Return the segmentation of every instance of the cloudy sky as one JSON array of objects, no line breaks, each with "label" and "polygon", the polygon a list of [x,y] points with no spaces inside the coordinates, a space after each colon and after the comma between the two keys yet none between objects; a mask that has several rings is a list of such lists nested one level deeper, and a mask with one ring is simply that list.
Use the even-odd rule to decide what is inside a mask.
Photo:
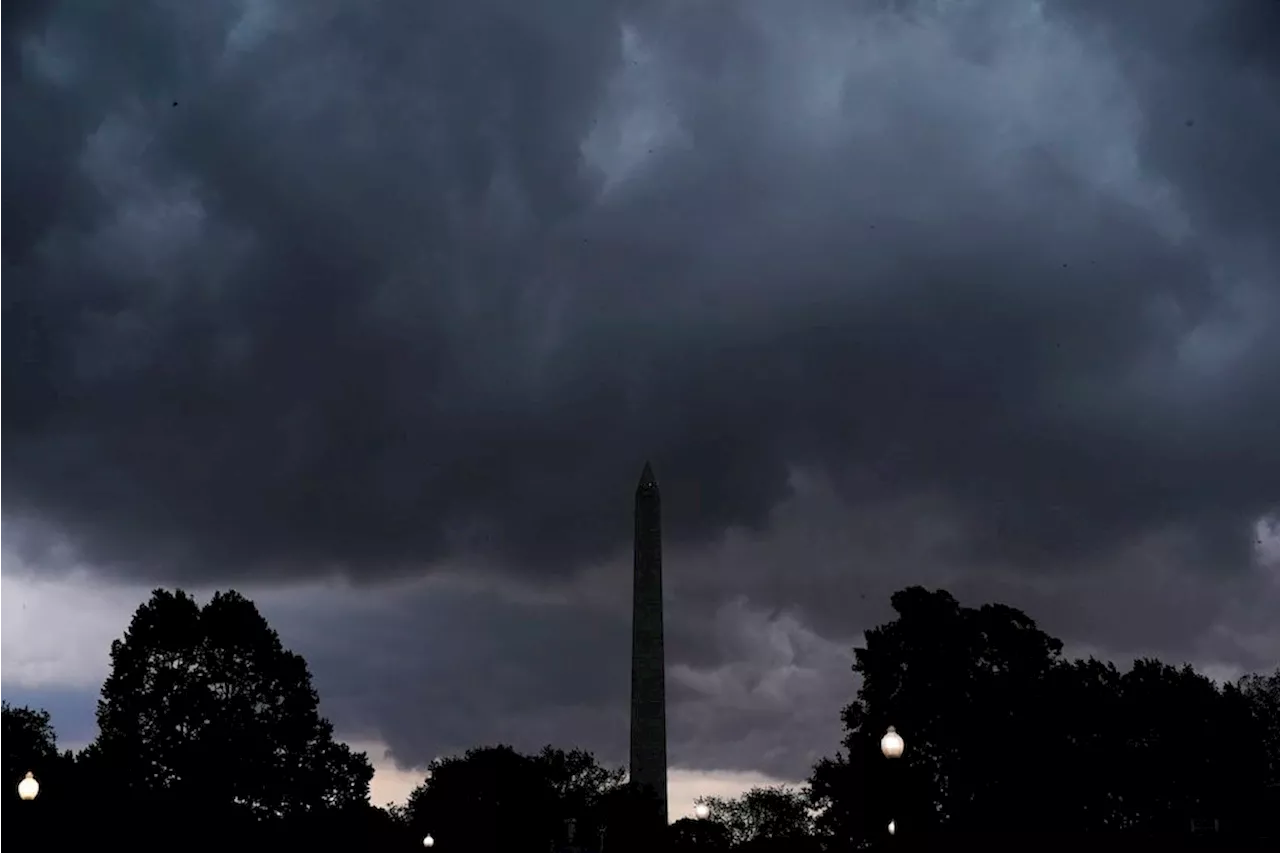
[{"label": "cloudy sky", "polygon": [[1280,48],[1280,4],[1269,0],[606,0],[423,2],[404,0],[137,0],[129,3],[7,2],[3,30],[3,686],[6,699],[49,706],[66,743],[87,742],[108,646],[151,586],[245,590],[312,666],[325,708],[345,738],[374,750],[380,801],[400,796],[430,758],[486,742],[582,744],[615,764],[625,759],[631,498],[642,463],[651,458],[664,490],[672,805],[762,779],[797,780],[838,742],[838,710],[854,693],[849,648],[888,613],[887,594],[912,582],[949,588],[968,604],[997,599],[1023,608],[1077,652],[1190,661],[1221,677],[1280,663]]}]

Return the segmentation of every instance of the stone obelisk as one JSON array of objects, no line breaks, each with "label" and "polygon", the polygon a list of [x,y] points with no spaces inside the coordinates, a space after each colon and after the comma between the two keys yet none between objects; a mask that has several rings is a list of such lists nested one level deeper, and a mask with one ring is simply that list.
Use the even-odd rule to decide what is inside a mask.
[{"label": "stone obelisk", "polygon": [[650,803],[655,798],[659,813],[652,816],[654,826],[665,827],[668,815],[664,636],[660,504],[659,488],[650,465],[646,462],[635,495],[635,520],[631,694],[630,781]]}]

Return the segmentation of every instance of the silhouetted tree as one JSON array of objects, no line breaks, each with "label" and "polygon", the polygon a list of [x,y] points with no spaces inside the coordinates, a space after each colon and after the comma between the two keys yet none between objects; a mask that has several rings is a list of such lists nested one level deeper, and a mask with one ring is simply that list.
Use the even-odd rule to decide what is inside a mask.
[{"label": "silhouetted tree", "polygon": [[591,753],[580,749],[565,750],[548,746],[535,755],[524,755],[506,745],[473,749],[432,763],[428,778],[411,793],[405,806],[393,809],[393,815],[408,825],[418,840],[430,833],[442,850],[458,845],[471,849],[529,848],[541,850],[570,843],[592,850],[598,846],[617,796],[623,792],[624,770],[602,767]]},{"label": "silhouetted tree", "polygon": [[21,706],[13,706],[4,701],[1,706],[4,762],[4,781],[6,798],[10,797],[27,772],[31,772],[42,781],[50,773],[58,773],[62,759],[57,750],[56,734],[48,711]]},{"label": "silhouetted tree", "polygon": [[1266,769],[1259,750],[1235,745],[1261,742],[1247,699],[1231,684],[1222,690],[1190,666],[1176,667],[1152,660],[1140,660],[1120,678],[1121,712],[1112,725],[1123,742],[1111,755],[1115,758],[1106,766],[1125,803],[1120,811],[1126,829],[1165,834],[1184,833],[1192,817],[1233,820],[1238,803],[1261,786]]},{"label": "silhouetted tree", "polygon": [[111,791],[122,791],[134,809],[141,803],[181,810],[196,808],[228,828],[237,821],[294,818],[324,810],[360,809],[366,806],[372,768],[365,756],[334,740],[331,724],[318,713],[318,701],[304,659],[286,650],[252,602],[235,592],[217,593],[202,609],[186,593],[157,590],[137,611],[122,639],[112,642],[110,673],[103,686],[97,712],[100,734],[84,757],[86,769]]},{"label": "silhouetted tree", "polygon": [[410,827],[398,820],[388,810],[365,803],[319,810],[286,820],[256,824],[247,840],[255,841],[253,849],[382,850],[422,850],[422,836],[415,837]]},{"label": "silhouetted tree", "polygon": [[469,749],[465,754],[432,762],[429,777],[410,794],[406,807],[409,823],[418,838],[431,834],[442,851],[460,849],[500,850],[505,849],[544,849],[560,840],[566,816],[560,810],[559,794],[544,765],[535,757],[521,754],[508,745]]},{"label": "silhouetted tree", "polygon": [[[838,849],[865,840],[873,836],[873,821],[879,814],[867,807],[873,802],[871,782],[875,774],[869,764],[870,758],[865,749],[854,752],[850,749],[850,738],[846,736],[846,751],[839,752],[833,757],[820,759],[815,765],[809,781],[808,790],[811,804],[816,813],[815,833],[818,837],[830,840]],[[854,747],[862,744],[854,741]]]},{"label": "silhouetted tree", "polygon": [[1280,785],[1280,666],[1268,675],[1254,674],[1246,676],[1239,681],[1237,687],[1248,704],[1258,727],[1259,751],[1263,757],[1264,765],[1265,783],[1269,785]]},{"label": "silhouetted tree", "polygon": [[591,753],[580,749],[564,750],[547,745],[535,758],[536,763],[542,770],[556,795],[556,813],[561,822],[572,822],[574,836],[577,843],[595,846],[606,827],[605,799],[624,784],[625,772],[624,768],[608,768],[601,765]]},{"label": "silhouetted tree", "polygon": [[[46,710],[2,703],[3,728],[5,821],[3,827],[3,839],[20,849],[36,844],[75,842],[74,821],[78,787],[75,761],[70,751],[59,754],[55,731],[49,714]],[[39,794],[35,802],[19,802],[17,788],[27,772],[31,772],[40,784]]]},{"label": "silhouetted tree", "polygon": [[[1061,643],[1040,631],[1028,616],[1012,608],[990,604],[979,609],[963,608],[949,593],[912,587],[894,594],[891,600],[898,618],[867,632],[865,646],[855,650],[854,670],[862,679],[857,698],[842,714],[845,727],[844,752],[833,761],[820,762],[811,781],[814,804],[824,809],[819,828],[840,838],[877,838],[892,819],[905,832],[917,832],[940,826],[977,827],[994,807],[1007,823],[1015,814],[1027,822],[1039,818],[1040,792],[1027,790],[1027,776],[1038,759],[1023,747],[1029,737],[1042,742],[1049,677],[1060,657]],[[889,724],[898,727],[909,744],[903,758],[891,761],[880,756],[879,741]]]},{"label": "silhouetted tree", "polygon": [[1246,704],[1255,726],[1256,745],[1246,740],[1243,748],[1244,754],[1254,756],[1258,763],[1259,784],[1253,794],[1242,799],[1241,807],[1250,817],[1239,820],[1239,824],[1251,831],[1254,836],[1269,838],[1269,845],[1275,847],[1275,839],[1280,838],[1280,826],[1273,816],[1280,813],[1280,666],[1268,675],[1254,674],[1241,679],[1237,686],[1240,697]]},{"label": "silhouetted tree", "polygon": [[605,829],[603,836],[605,850],[609,853],[645,853],[660,848],[668,839],[669,826],[664,827],[654,824],[653,819],[658,810],[657,795],[651,788],[640,788],[628,783],[611,789],[602,799]]},{"label": "silhouetted tree", "polygon": [[812,836],[814,828],[809,806],[809,797],[805,791],[785,786],[756,786],[736,798],[704,797],[697,801],[710,809],[707,821],[723,826],[730,845],[737,846],[763,839],[794,841]]},{"label": "silhouetted tree", "polygon": [[[1231,826],[1266,776],[1260,750],[1228,746],[1266,741],[1266,681],[1251,680],[1221,689],[1193,670],[1141,659],[1127,673],[1096,660],[1064,660],[1061,642],[1043,633],[1027,615],[1003,605],[963,608],[949,593],[914,587],[891,597],[897,618],[866,633],[866,646],[855,650],[854,671],[863,679],[856,698],[844,711],[844,751],[816,765],[809,787],[820,833],[845,841],[884,839],[889,820],[894,820],[901,838],[938,831],[962,832],[973,838],[996,831],[1010,836],[1128,831],[1167,835],[1187,833],[1192,817],[1219,818]],[[894,725],[908,742],[902,759],[881,757],[879,741],[888,725]]]},{"label": "silhouetted tree", "polygon": [[730,848],[729,832],[723,823],[710,819],[683,818],[671,824],[669,834],[671,853],[719,853]]},{"label": "silhouetted tree", "polygon": [[1121,748],[1120,729],[1123,725],[1122,674],[1112,663],[1090,659],[1061,662],[1050,675],[1047,699],[1039,712],[1043,723],[1054,728],[1053,733],[1042,733],[1028,744],[1009,744],[1009,748],[1034,750],[1037,759],[1048,771],[1035,774],[1040,781],[1039,792],[1050,801],[1050,825],[1079,832],[1105,832],[1118,830],[1124,823],[1123,789],[1116,784],[1116,776],[1111,770]]}]

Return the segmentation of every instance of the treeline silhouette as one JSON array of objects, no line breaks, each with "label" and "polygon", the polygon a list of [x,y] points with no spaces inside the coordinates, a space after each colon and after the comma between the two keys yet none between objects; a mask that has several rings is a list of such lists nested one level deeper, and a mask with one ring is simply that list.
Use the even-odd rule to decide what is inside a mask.
[{"label": "treeline silhouette", "polygon": [[[1280,811],[1280,669],[1220,686],[1194,670],[1143,659],[1124,672],[1108,662],[1064,658],[1061,644],[1020,611],[997,604],[968,609],[946,592],[910,587],[891,596],[896,618],[866,633],[865,646],[855,650],[856,697],[843,712],[843,750],[818,764],[804,787],[759,787],[736,799],[704,798],[699,818],[677,820],[662,839],[647,837],[634,824],[638,795],[625,785],[623,770],[603,766],[587,751],[549,747],[531,756],[499,744],[434,762],[406,803],[378,809],[368,802],[372,765],[333,737],[303,658],[287,650],[251,601],[235,592],[217,593],[203,608],[181,591],[158,590],[139,607],[122,638],[114,642],[97,712],[99,736],[80,753],[60,752],[47,711],[3,705],[5,785],[3,841],[43,847],[124,842],[137,851],[215,846],[270,850],[301,845],[387,850],[421,849],[427,835],[440,851],[556,850],[837,851],[881,848],[941,850],[962,842],[992,849],[1071,849],[1157,843],[1166,848],[1265,849]],[[901,759],[882,756],[879,740],[892,724],[907,743]],[[35,800],[21,801],[17,785],[29,771],[41,784]]]}]

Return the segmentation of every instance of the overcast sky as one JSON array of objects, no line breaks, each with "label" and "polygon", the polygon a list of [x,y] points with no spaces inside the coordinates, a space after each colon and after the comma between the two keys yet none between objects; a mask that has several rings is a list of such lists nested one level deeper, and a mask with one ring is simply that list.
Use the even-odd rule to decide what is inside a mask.
[{"label": "overcast sky", "polygon": [[3,27],[3,682],[5,698],[50,706],[67,743],[87,742],[108,646],[152,585],[243,589],[312,666],[326,711],[346,739],[375,749],[381,798],[398,797],[431,757],[486,743],[585,745],[613,764],[625,760],[631,502],[643,461],[653,460],[665,513],[672,805],[765,778],[796,780],[838,743],[838,709],[853,696],[850,646],[889,614],[888,593],[913,582],[950,588],[967,604],[996,600],[1022,607],[1077,653],[1190,661],[1220,677],[1280,663],[1280,67],[1280,3],[1263,0],[602,0],[425,2],[360,0],[139,0],[115,3],[7,2]]}]

